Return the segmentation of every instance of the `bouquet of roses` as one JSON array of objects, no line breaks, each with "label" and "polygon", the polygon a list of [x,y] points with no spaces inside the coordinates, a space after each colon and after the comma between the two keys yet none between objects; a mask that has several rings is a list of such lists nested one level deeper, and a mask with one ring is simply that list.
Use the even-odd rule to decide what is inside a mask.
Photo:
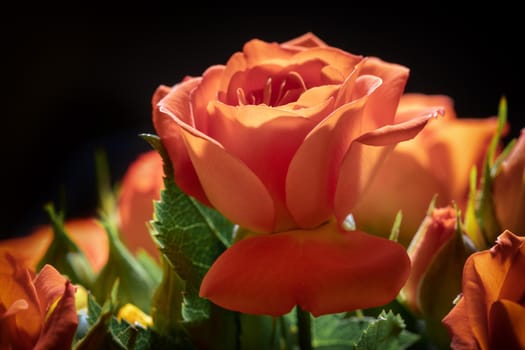
[{"label": "bouquet of roses", "polygon": [[51,202],[45,206],[50,222],[23,237],[0,241],[0,349],[10,349],[317,349],[524,349],[525,341],[525,129],[517,139],[503,141],[511,126],[507,121],[507,100],[502,96],[497,115],[484,118],[457,118],[451,97],[404,92],[410,69],[375,57],[355,55],[329,45],[310,32],[282,44],[251,39],[223,65],[212,65],[200,76],[188,76],[174,86],[160,85],[152,96],[152,121],[157,134],[139,134],[153,149],[138,156],[115,186],[111,184],[110,167],[103,151],[95,154],[99,197],[98,216],[85,218],[68,217],[66,207]]}]

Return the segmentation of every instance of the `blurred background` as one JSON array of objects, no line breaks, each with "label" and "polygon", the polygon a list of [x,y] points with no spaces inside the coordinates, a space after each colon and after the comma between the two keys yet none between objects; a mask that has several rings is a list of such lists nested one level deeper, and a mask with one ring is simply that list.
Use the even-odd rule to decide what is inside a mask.
[{"label": "blurred background", "polygon": [[97,201],[94,158],[95,149],[104,149],[108,157],[112,180],[118,181],[131,161],[140,153],[152,149],[138,134],[154,133],[151,120],[151,96],[159,84],[174,85],[186,75],[199,75],[210,65],[223,63],[249,39],[258,38],[267,41],[284,42],[311,30],[328,44],[356,54],[375,56],[410,67],[411,71],[406,91],[448,95],[454,99],[458,116],[479,118],[496,115],[500,98],[505,95],[509,104],[510,137],[517,136],[524,126],[523,66],[520,46],[515,38],[521,24],[495,12],[482,16],[431,14],[415,15],[374,14],[370,11],[332,10],[330,16],[258,16],[210,14],[198,16],[187,15],[126,17],[86,17],[74,16],[44,17],[13,16],[2,28],[3,64],[2,124],[1,148],[3,164],[1,174],[3,202],[0,219],[0,236],[5,237],[27,234],[35,225],[49,222],[42,206],[49,201],[57,202],[62,192],[66,197],[68,218],[95,214]]}]

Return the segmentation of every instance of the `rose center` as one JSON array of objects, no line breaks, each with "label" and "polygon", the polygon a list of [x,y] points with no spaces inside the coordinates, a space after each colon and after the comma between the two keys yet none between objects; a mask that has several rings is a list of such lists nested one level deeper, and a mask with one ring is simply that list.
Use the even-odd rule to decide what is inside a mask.
[{"label": "rose center", "polygon": [[301,76],[297,72],[293,71],[281,76],[269,76],[261,88],[250,90],[246,90],[242,88],[238,88],[237,91],[238,105],[253,105],[264,104],[270,106],[277,106],[284,105],[288,103],[296,101],[303,92],[307,90],[306,84]]}]

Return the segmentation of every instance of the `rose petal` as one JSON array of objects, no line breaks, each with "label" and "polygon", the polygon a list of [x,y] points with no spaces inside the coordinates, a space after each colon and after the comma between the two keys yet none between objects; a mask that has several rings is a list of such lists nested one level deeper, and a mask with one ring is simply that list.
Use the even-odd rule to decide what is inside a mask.
[{"label": "rose petal", "polygon": [[64,291],[64,286],[66,282],[66,278],[59,273],[53,266],[46,264],[42,268],[33,282],[37,293],[40,304],[42,315],[46,314],[50,306],[56,301],[58,297],[62,295]]},{"label": "rose petal", "polygon": [[[443,119],[448,120],[456,120],[457,118],[454,106],[454,101],[449,96],[443,95],[431,95],[419,93],[405,93],[400,98],[395,118],[396,122],[400,122],[409,120],[415,115],[420,113],[422,109],[429,108],[436,106],[441,106],[444,108]],[[429,126],[425,130],[431,129]],[[439,126],[435,127],[439,129]]]},{"label": "rose petal", "polygon": [[76,218],[66,221],[64,226],[65,230],[73,241],[86,256],[94,272],[98,272],[106,265],[109,255],[109,246],[107,234],[103,226],[95,218]]},{"label": "rose petal", "polygon": [[[19,310],[16,314],[17,324],[26,334],[32,345],[35,342],[39,334],[40,328],[42,324],[43,312],[40,307],[38,295],[32,280],[34,276],[32,272],[24,265],[22,261],[17,261],[15,257],[9,253],[4,253],[0,258],[0,296],[0,305],[6,305],[8,309],[13,305]],[[19,300],[23,300],[27,306],[25,309],[19,309],[22,305]]]},{"label": "rose petal", "polygon": [[64,284],[57,286],[56,290],[62,290],[58,296],[60,299],[52,312],[44,324],[42,331],[37,343],[34,348],[35,350],[56,349],[60,349],[67,350],[71,348],[76,329],[78,325],[78,319],[75,307],[75,288],[69,281],[65,281]]},{"label": "rose petal", "polygon": [[525,307],[514,301],[504,299],[495,302],[490,309],[490,321],[489,336],[491,345],[489,349],[525,349]]},{"label": "rose petal", "polygon": [[194,120],[196,129],[200,130],[204,133],[208,133],[210,119],[207,111],[208,105],[211,102],[217,100],[217,94],[219,87],[221,77],[224,70],[224,66],[216,65],[210,67],[203,73],[201,82],[195,89],[190,92],[190,105]]},{"label": "rose petal", "polygon": [[119,227],[122,234],[122,238],[126,245],[134,254],[143,249],[155,258],[160,258],[159,250],[152,237],[147,227],[147,223],[153,219],[154,207],[153,202],[160,199],[160,194],[164,187],[163,178],[164,175],[162,158],[156,150],[141,153],[128,168],[122,180],[118,196]]},{"label": "rose petal", "polygon": [[[286,181],[286,192],[288,208],[297,223],[302,227],[315,227],[327,219],[332,213],[333,204],[332,200],[340,162],[352,141],[362,133],[363,112],[367,102],[368,94],[373,94],[373,89],[360,98],[337,109],[310,133],[299,148],[290,165]],[[378,87],[369,85],[366,78],[361,81],[371,88]]]},{"label": "rose petal", "polygon": [[387,155],[397,143],[414,137],[425,126],[429,119],[441,111],[439,109],[428,115],[424,115],[406,122],[394,125],[390,125],[380,128],[361,136],[353,142],[341,163],[339,178],[335,191],[334,206],[334,211],[338,222],[342,222],[347,215],[351,213],[358,200],[370,182],[378,167]]},{"label": "rose petal", "polygon": [[[371,182],[365,193],[360,199],[353,211],[354,217],[360,228],[366,231],[374,233],[383,237],[388,237],[398,211],[401,210],[402,216],[398,241],[406,247],[411,240],[425,216],[428,205],[436,193],[445,193],[445,184],[441,184],[432,174],[427,172],[427,168],[419,162],[419,158],[398,151],[401,142],[385,160]],[[446,202],[446,198],[440,198],[439,203]]]},{"label": "rose petal", "polygon": [[368,235],[358,231],[340,233],[334,224],[327,224],[315,230],[300,230],[252,237],[240,241],[224,252],[214,263],[202,281],[200,295],[225,308],[251,314],[264,314],[276,316],[286,314],[297,304],[316,316],[382,305],[392,300],[396,295],[408,276],[409,268],[409,260],[403,247],[392,241]]},{"label": "rose petal", "polygon": [[[29,235],[2,240],[0,244],[0,258],[7,252],[16,256],[16,260],[20,261],[25,265],[34,271],[36,270],[36,266],[43,257],[52,241],[53,237],[52,231],[46,224],[38,227],[31,233]],[[2,273],[3,267],[8,268],[9,265],[2,266],[0,263],[0,273]]]},{"label": "rose petal", "polygon": [[185,130],[181,129],[188,146],[188,152],[202,186],[210,203],[231,221],[241,226],[260,232],[269,232],[273,229],[275,217],[275,209],[270,195],[258,177],[243,163],[238,159],[227,153],[222,147],[206,138],[196,136]]},{"label": "rose petal", "polygon": [[367,127],[368,130],[388,124],[391,124],[394,120],[395,113],[400,99],[404,91],[409,74],[409,69],[398,64],[390,63],[384,61],[378,58],[372,57],[368,57],[364,62],[360,74],[363,75],[372,75],[381,78],[382,82],[381,86],[374,92],[366,106],[366,121],[371,125],[375,125],[375,127]]},{"label": "rose petal", "polygon": [[477,341],[472,332],[470,320],[465,298],[460,298],[459,302],[455,305],[451,311],[443,318],[442,323],[447,329],[451,338],[451,344],[450,342],[451,349],[460,350],[468,350],[477,349],[479,346]]},{"label": "rose petal", "polygon": [[168,110],[161,107],[162,111],[154,112],[153,117],[154,126],[167,152],[174,169],[174,177],[175,181],[181,190],[205,204],[209,205],[209,201],[206,196],[203,190],[192,163],[189,157],[179,123],[190,129],[192,128],[180,120]]},{"label": "rose petal", "polygon": [[281,45],[286,46],[288,46],[304,48],[319,47],[327,46],[327,44],[311,32],[307,32],[307,33],[295,38],[285,42]]}]

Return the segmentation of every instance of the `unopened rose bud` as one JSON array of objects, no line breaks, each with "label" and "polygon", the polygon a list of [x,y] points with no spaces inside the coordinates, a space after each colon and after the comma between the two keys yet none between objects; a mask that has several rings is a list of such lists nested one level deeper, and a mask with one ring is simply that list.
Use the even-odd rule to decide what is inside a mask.
[{"label": "unopened rose bud", "polygon": [[451,205],[440,208],[430,208],[428,213],[410,244],[407,251],[411,260],[412,268],[408,279],[400,294],[400,301],[415,315],[425,320],[428,336],[439,342],[447,343],[448,339],[446,332],[440,321],[447,312],[452,308],[454,299],[461,290],[461,280],[463,265],[467,258],[473,251],[473,245],[462,231],[459,222],[457,209]]}]

